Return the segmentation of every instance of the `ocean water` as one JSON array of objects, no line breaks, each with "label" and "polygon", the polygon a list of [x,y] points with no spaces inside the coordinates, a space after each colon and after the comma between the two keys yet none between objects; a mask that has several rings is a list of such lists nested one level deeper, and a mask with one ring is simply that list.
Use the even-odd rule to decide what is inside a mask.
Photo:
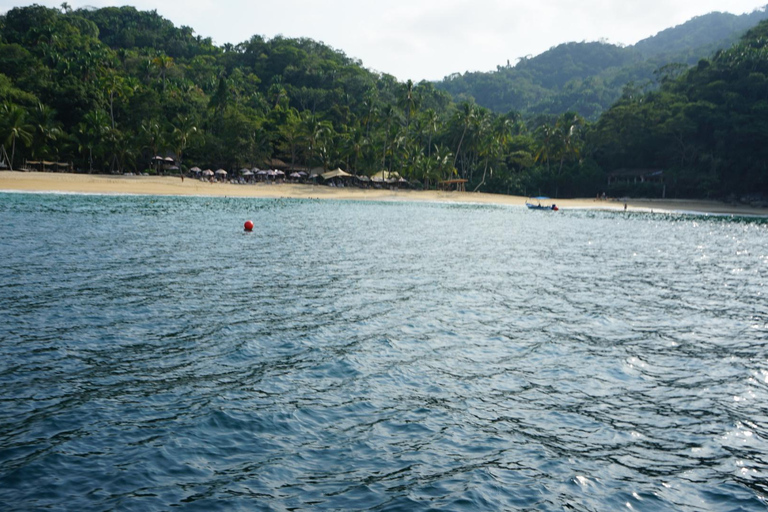
[{"label": "ocean water", "polygon": [[[525,510],[764,511],[768,502],[768,221],[746,218],[580,211],[530,212],[520,207],[281,200],[25,194],[0,194],[0,508],[6,511],[55,510]],[[246,218],[257,224],[252,234],[241,229]]]}]

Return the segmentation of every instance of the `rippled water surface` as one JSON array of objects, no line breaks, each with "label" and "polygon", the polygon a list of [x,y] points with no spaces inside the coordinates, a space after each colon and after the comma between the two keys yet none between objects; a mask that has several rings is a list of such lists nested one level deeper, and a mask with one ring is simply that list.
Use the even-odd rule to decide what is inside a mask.
[{"label": "rippled water surface", "polygon": [[[768,223],[754,219],[571,211],[533,212],[517,207],[235,199],[0,194],[0,510],[314,510],[318,509],[427,510],[767,510],[768,495]],[[250,235],[241,230],[249,217],[257,226]]]}]

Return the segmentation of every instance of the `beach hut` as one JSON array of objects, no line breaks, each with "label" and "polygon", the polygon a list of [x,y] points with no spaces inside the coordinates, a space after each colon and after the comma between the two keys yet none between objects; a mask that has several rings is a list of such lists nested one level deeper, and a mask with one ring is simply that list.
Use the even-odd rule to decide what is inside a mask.
[{"label": "beach hut", "polygon": [[437,183],[438,190],[447,191],[454,190],[458,192],[466,192],[466,183],[469,181],[466,179],[452,179],[450,180],[444,180]]},{"label": "beach hut", "polygon": [[275,169],[286,169],[290,166],[280,159],[274,158],[264,160],[265,167]]},{"label": "beach hut", "polygon": [[346,172],[339,168],[322,174],[321,177],[325,180],[329,180],[335,178],[343,178],[350,177],[353,175]]}]

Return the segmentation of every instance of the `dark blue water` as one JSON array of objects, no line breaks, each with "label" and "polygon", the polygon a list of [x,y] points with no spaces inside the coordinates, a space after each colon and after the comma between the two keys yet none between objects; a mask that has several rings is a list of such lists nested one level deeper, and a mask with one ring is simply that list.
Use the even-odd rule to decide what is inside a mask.
[{"label": "dark blue water", "polygon": [[[0,194],[0,510],[356,510],[545,510],[748,511],[768,509],[768,223],[756,219],[572,211],[532,212],[514,207],[232,199]],[[241,231],[246,218],[257,224],[251,235]]]}]

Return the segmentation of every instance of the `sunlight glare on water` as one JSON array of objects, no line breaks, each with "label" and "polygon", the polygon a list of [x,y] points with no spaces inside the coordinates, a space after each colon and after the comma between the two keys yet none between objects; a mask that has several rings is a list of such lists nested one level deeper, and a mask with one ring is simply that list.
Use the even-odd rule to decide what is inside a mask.
[{"label": "sunlight glare on water", "polygon": [[[766,510],[768,491],[768,305],[764,293],[768,275],[768,223],[760,219],[583,211],[533,212],[517,207],[438,204],[26,194],[0,194],[0,313],[0,509],[163,510],[176,506],[200,510],[366,509],[385,510]],[[253,233],[242,232],[245,218],[256,223]]]}]

